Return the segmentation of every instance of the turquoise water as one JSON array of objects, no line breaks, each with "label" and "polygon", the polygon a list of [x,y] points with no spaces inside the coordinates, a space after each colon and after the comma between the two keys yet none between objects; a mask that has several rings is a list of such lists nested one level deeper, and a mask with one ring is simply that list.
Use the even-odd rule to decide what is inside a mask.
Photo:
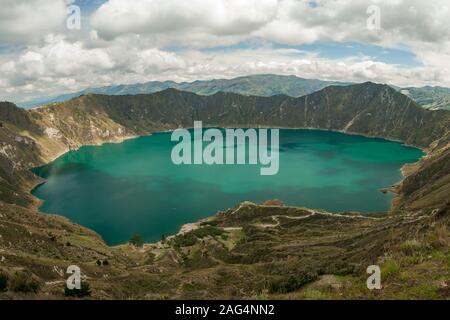
[{"label": "turquoise water", "polygon": [[349,210],[353,211],[370,212],[387,211],[393,195],[380,193],[379,189],[393,184],[402,179],[400,169],[403,164],[414,162],[423,155],[422,151],[394,142],[339,133],[313,130],[280,130],[279,171],[275,176],[260,176],[260,165],[174,165],[171,160],[172,147],[177,143],[170,140],[171,133],[159,133],[126,141],[119,144],[106,144],[102,146],[86,146],[77,151],[69,152],[46,166],[34,170],[48,181],[34,190],[33,194],[45,201],[41,208],[42,212],[62,214],[77,223],[97,231],[107,243],[112,245],[126,242],[135,234],[140,234],[145,241],[159,240],[161,236],[175,233],[182,224],[195,221],[221,210],[232,207],[245,200],[259,202],[276,198],[287,204],[315,208],[321,208],[334,212]]}]

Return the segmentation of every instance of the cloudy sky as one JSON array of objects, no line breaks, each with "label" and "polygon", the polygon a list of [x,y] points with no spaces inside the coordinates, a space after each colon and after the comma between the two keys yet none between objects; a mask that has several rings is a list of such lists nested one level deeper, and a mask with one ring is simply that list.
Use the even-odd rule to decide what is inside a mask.
[{"label": "cloudy sky", "polygon": [[[0,0],[0,100],[21,101],[75,91],[86,88],[117,84],[127,84],[157,80],[191,81],[199,79],[230,78],[243,75],[264,73],[285,74],[328,80],[384,82],[402,86],[438,85],[450,87],[450,1],[444,0],[188,0]],[[76,28],[77,7],[80,12],[80,29]]]}]

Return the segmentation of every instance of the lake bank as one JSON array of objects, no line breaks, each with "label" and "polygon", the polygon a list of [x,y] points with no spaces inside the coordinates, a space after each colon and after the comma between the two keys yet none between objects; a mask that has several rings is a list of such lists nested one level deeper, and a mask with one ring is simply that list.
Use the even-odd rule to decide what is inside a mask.
[{"label": "lake bank", "polygon": [[[381,194],[378,189],[397,182],[402,179],[399,169],[405,162],[418,160],[422,153],[396,143],[350,135],[320,130],[282,130],[286,139],[281,139],[281,160],[286,154],[284,172],[273,181],[255,180],[254,169],[245,167],[231,168],[222,168],[216,172],[213,167],[189,168],[195,170],[190,173],[175,166],[164,167],[170,150],[167,146],[170,134],[156,133],[151,136],[128,140],[118,145],[104,145],[100,147],[82,147],[79,151],[69,153],[59,159],[59,163],[62,167],[58,168],[58,160],[51,166],[56,179],[49,184],[69,181],[75,189],[71,190],[63,189],[68,194],[76,190],[89,198],[77,198],[84,203],[78,211],[88,212],[93,209],[94,215],[87,215],[81,222],[76,216],[65,216],[79,224],[86,225],[83,221],[92,222],[96,216],[99,220],[88,226],[103,235],[107,231],[99,226],[109,218],[101,213],[104,209],[90,205],[93,201],[88,193],[94,193],[101,199],[108,199],[118,207],[122,207],[123,212],[133,211],[128,217],[132,220],[150,214],[143,209],[163,210],[165,215],[178,217],[179,212],[187,209],[190,214],[181,214],[185,218],[161,219],[172,228],[164,227],[164,223],[158,222],[160,233],[144,239],[148,241],[153,241],[164,235],[176,233],[181,225],[203,218],[211,213],[231,207],[243,201],[263,202],[268,199],[280,198],[289,205],[297,205],[315,208],[323,208],[332,212],[347,211],[385,211],[389,208],[392,198]],[[150,153],[145,153],[144,159],[151,159],[151,163],[140,160],[142,146],[152,146],[148,139],[156,141],[156,150],[163,152],[152,159]],[[61,202],[57,205],[46,203],[41,211],[64,213],[68,207]],[[312,164],[312,169],[317,175],[320,170],[314,163],[324,163],[324,177],[318,179],[305,168]],[[75,198],[62,194],[53,188],[50,193],[53,199],[61,197],[68,203],[72,202]],[[384,153],[393,151],[398,159],[383,166]],[[370,152],[354,150],[355,143],[361,146],[368,142],[374,149]],[[102,192],[102,186],[96,184],[99,179],[108,182],[112,193]],[[122,202],[130,203],[130,200],[123,200],[126,193],[140,194],[125,208]],[[291,168],[301,176],[301,181],[292,182],[292,175],[287,168]],[[297,144],[295,134],[300,131],[307,142]],[[164,207],[166,203],[174,203],[172,193],[179,199],[176,206],[172,208]],[[86,181],[77,181],[76,172],[85,172]],[[125,153],[115,160],[113,148]],[[404,159],[402,153],[412,151],[415,156]],[[147,171],[147,167],[162,168],[159,173]],[[342,158],[338,154],[342,148],[350,153]],[[113,158],[110,162],[100,160],[106,155]],[[321,139],[328,139],[330,143],[315,144]],[[141,230],[139,224],[126,221],[137,229]],[[146,199],[150,194],[159,199],[152,201]],[[119,217],[125,214],[115,209],[114,214]],[[134,184],[127,181],[127,174],[131,175]],[[130,236],[122,235],[122,242],[128,240]],[[45,195],[34,192],[36,196],[40,196],[47,200]],[[379,180],[377,185],[373,185],[373,179]],[[229,181],[233,174],[237,180]],[[313,152],[317,158],[308,157]],[[383,144],[388,150],[379,149]],[[85,156],[76,155],[80,150]],[[188,190],[183,190],[182,186],[189,186]],[[108,208],[106,200],[100,200]],[[206,202],[213,205],[201,206]],[[88,185],[94,182],[95,188]],[[373,170],[379,174],[368,173]],[[221,179],[221,183],[217,183],[216,179]],[[182,195],[189,192],[189,196]]]}]

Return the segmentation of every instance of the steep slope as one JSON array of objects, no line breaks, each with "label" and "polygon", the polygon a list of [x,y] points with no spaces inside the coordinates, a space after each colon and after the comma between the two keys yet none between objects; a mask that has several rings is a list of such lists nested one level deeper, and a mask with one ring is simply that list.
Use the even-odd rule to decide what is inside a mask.
[{"label": "steep slope", "polygon": [[[195,120],[202,120],[204,125],[229,126],[265,126],[324,129],[375,136],[402,141],[408,144],[427,149],[430,153],[424,164],[429,165],[432,161],[443,165],[438,168],[441,175],[447,176],[446,150],[449,139],[450,113],[444,110],[432,111],[423,109],[412,100],[386,85],[365,83],[351,86],[331,86],[309,95],[297,98],[279,95],[268,97],[246,96],[222,92],[206,96],[170,89],[149,95],[108,96],[88,94],[63,103],[27,111],[19,109],[12,104],[4,103],[0,114],[3,125],[0,132],[3,136],[3,153],[9,166],[3,166],[6,178],[11,166],[23,170],[42,164],[69,150],[88,144],[99,144],[105,142],[116,142],[131,137],[158,131],[192,126]],[[423,200],[424,195],[418,191],[426,186],[431,187],[431,182],[417,183],[422,179],[410,177],[404,185],[409,194],[416,192],[417,198],[411,197],[408,202]],[[423,203],[442,203],[447,194],[448,181],[439,176],[440,192],[434,192],[432,198]],[[421,161],[418,165],[425,168]]]},{"label": "steep slope", "polygon": [[[201,120],[209,125],[229,126],[238,125],[253,125],[306,128],[315,128],[357,133],[399,140],[415,146],[426,147],[439,138],[443,136],[448,128],[448,111],[430,111],[422,109],[410,99],[387,86],[369,83],[346,87],[332,86],[309,95],[298,98],[283,96],[261,97],[240,95],[222,92],[209,96],[202,96],[170,89],[150,95],[109,96],[97,95],[85,95],[67,102],[29,111],[36,123],[43,123],[62,132],[62,136],[66,138],[73,136],[83,139],[95,140],[94,136],[99,135],[105,138],[116,136],[117,132],[78,132],[70,133],[70,130],[96,128],[100,130],[123,128],[130,135],[143,134],[161,129],[193,126],[193,120]],[[112,120],[114,124],[107,122]]]},{"label": "steep slope", "polygon": [[450,144],[449,133],[441,139],[436,144],[428,156],[420,160],[416,165],[415,172],[407,177],[402,183],[401,188],[401,196],[397,202],[398,206],[405,208],[420,209],[420,208],[435,207],[450,203]]},{"label": "steep slope", "polygon": [[[267,74],[262,74],[226,79],[198,80],[193,82],[153,81],[143,83],[124,85],[116,85],[94,88],[90,88],[80,91],[47,98],[39,99],[18,103],[18,105],[24,108],[30,108],[58,102],[64,102],[77,97],[90,94],[115,95],[126,95],[149,94],[165,90],[169,88],[196,93],[202,95],[211,95],[220,92],[226,92],[235,93],[243,95],[251,95],[268,97],[278,95],[285,95],[293,97],[298,97],[318,91],[328,86],[334,85],[345,86],[353,84],[348,82],[329,81],[325,81],[314,79],[306,79],[291,75],[291,76]],[[391,86],[396,90],[408,96],[418,104],[426,109],[435,110],[443,109],[450,110],[450,88],[426,86],[424,87],[403,87]]]},{"label": "steep slope", "polygon": [[[17,148],[17,152],[10,151],[9,160],[25,168],[44,163],[71,149],[75,149],[83,145],[119,141],[131,137],[158,131],[192,126],[194,120],[202,120],[205,125],[228,126],[267,126],[301,128],[316,128],[375,136],[402,141],[411,145],[429,149],[431,154],[428,158],[437,157],[437,149],[442,152],[449,139],[447,132],[450,126],[449,112],[443,110],[431,111],[423,109],[410,99],[388,86],[370,83],[347,86],[331,86],[309,95],[298,98],[279,95],[268,97],[247,96],[221,92],[208,96],[203,96],[171,89],[148,95],[107,96],[91,94],[79,97],[63,103],[26,111],[17,108],[10,104],[5,104],[1,112],[4,125],[2,132],[10,136],[10,143],[4,142],[5,150],[20,142],[32,144],[34,149],[33,153],[23,148]],[[445,191],[433,201],[438,202],[446,195]],[[413,185],[420,189],[422,184],[409,184],[408,191]],[[23,163],[24,159],[29,160],[28,166]]]},{"label": "steep slope", "polygon": [[[0,103],[0,236],[0,272],[15,280],[17,269],[41,284],[39,294],[61,298],[65,275],[63,270],[75,261],[89,278],[95,298],[225,298],[283,294],[300,289],[307,283],[330,274],[346,275],[357,286],[369,263],[387,264],[386,257],[408,269],[403,278],[422,274],[416,267],[425,266],[437,282],[428,282],[414,278],[399,287],[397,278],[384,280],[390,288],[386,297],[396,297],[403,291],[426,285],[439,299],[447,296],[444,285],[442,293],[439,283],[449,278],[447,260],[449,239],[449,173],[450,112],[425,110],[389,86],[366,83],[347,87],[333,86],[300,98],[281,96],[263,97],[245,96],[222,92],[207,97],[171,89],[149,95],[117,96],[85,95],[60,104],[26,111],[8,103]],[[408,167],[407,177],[397,188],[398,195],[393,211],[398,214],[369,216],[354,214],[333,215],[317,210],[285,207],[275,201],[261,205],[245,203],[196,224],[200,231],[193,230],[139,249],[128,245],[111,248],[106,246],[98,235],[61,217],[41,214],[36,210],[37,202],[28,192],[40,180],[27,169],[47,162],[65,151],[85,145],[116,141],[161,130],[192,126],[194,120],[203,120],[205,124],[223,126],[265,126],[326,129],[396,139],[425,149],[430,153],[415,165]],[[364,291],[359,292],[343,287],[339,297],[375,297]],[[411,249],[411,242],[420,243]]]}]

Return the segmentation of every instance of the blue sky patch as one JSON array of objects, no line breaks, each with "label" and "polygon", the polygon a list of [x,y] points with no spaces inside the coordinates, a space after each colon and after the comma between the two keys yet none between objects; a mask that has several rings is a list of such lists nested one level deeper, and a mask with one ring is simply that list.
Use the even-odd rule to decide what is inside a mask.
[{"label": "blue sky patch", "polygon": [[[417,58],[415,54],[406,48],[388,48],[371,44],[355,43],[340,43],[334,42],[324,43],[326,42],[298,45],[291,45],[276,43],[272,43],[253,41],[245,41],[237,44],[226,46],[218,46],[199,50],[206,53],[211,53],[230,52],[248,49],[257,49],[266,47],[273,49],[294,49],[298,50],[298,55],[303,55],[309,53],[314,53],[323,58],[335,60],[356,57],[362,58],[369,57],[373,60],[383,62],[389,64],[394,64],[407,67],[413,67],[422,66],[422,64]],[[169,47],[165,50],[172,51],[183,51],[182,47]]]}]

